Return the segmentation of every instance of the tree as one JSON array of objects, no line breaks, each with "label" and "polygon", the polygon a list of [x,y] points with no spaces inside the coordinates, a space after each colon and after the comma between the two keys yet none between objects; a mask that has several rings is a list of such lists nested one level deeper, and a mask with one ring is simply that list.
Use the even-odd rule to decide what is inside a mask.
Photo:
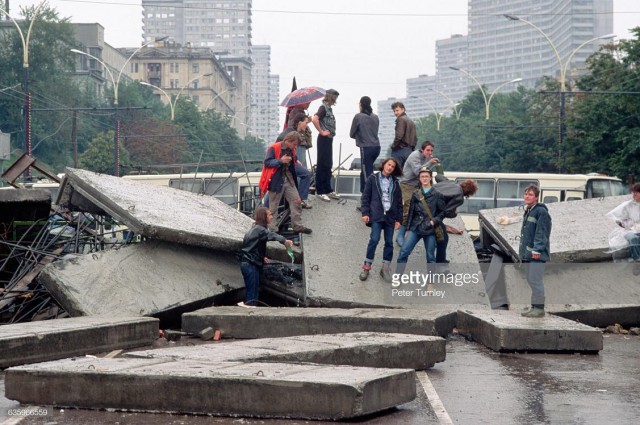
[{"label": "tree", "polygon": [[[109,174],[114,174],[114,131],[109,131],[98,135],[90,142],[86,151],[79,156],[79,167],[85,169],[98,173]],[[121,142],[120,151],[120,161],[121,167],[128,167],[129,163],[129,155],[126,149]]]}]

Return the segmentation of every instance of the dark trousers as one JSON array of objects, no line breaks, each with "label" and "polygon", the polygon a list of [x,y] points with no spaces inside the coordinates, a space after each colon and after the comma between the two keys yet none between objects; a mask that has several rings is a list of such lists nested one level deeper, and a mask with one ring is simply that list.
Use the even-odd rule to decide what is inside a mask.
[{"label": "dark trousers", "polygon": [[316,180],[316,194],[320,195],[323,194],[327,194],[333,192],[331,185],[332,168],[333,162],[332,143],[333,139],[329,137],[318,135],[317,142],[317,157]]},{"label": "dark trousers", "polygon": [[244,280],[246,293],[245,294],[245,304],[250,305],[256,305],[258,300],[259,287],[260,279],[260,268],[257,266],[248,262],[243,261],[241,264],[241,270]]},{"label": "dark trousers", "polygon": [[437,241],[436,246],[436,263],[447,263],[446,254],[449,238],[447,233],[446,228],[443,223],[442,228],[444,237],[442,241]]},{"label": "dark trousers", "polygon": [[394,150],[392,150],[391,155],[393,158],[397,160],[399,164],[401,169],[404,167],[404,163],[405,163],[409,155],[413,152],[413,148],[409,146]]},{"label": "dark trousers", "polygon": [[361,193],[364,191],[366,180],[370,175],[374,173],[374,163],[378,157],[381,149],[378,145],[377,147],[366,147],[360,148],[361,158],[360,188]]}]

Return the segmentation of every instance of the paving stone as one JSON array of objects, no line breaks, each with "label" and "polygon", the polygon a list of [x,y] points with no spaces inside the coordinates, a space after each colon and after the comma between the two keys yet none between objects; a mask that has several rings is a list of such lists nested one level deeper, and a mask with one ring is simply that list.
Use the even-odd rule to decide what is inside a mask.
[{"label": "paving stone", "polygon": [[183,245],[156,240],[130,245],[117,250],[104,251],[52,263],[45,268],[38,278],[67,312],[74,316],[87,315],[115,315],[138,316],[156,315],[213,302],[218,297],[224,297],[245,287],[237,262],[231,253],[223,254],[209,249]]},{"label": "paving stone", "polygon": [[65,360],[11,368],[6,371],[5,380],[6,397],[27,404],[96,409],[110,409],[234,416],[296,418],[304,419],[341,420],[369,414],[411,401],[416,395],[415,371],[408,369],[381,369],[338,366],[252,362],[248,363],[234,362],[215,363],[211,361],[120,358],[114,359],[96,358],[88,359]]},{"label": "paving stone", "polygon": [[14,324],[0,326],[0,368],[5,368],[11,366],[40,362],[74,356],[149,345],[158,338],[159,323],[158,319],[138,317],[94,317],[71,318]]},{"label": "paving stone", "polygon": [[350,309],[328,308],[265,308],[247,309],[235,307],[210,307],[182,315],[182,331],[190,333],[196,333],[207,327],[220,331],[223,338],[275,338],[302,335],[372,331],[379,332],[446,336],[455,326],[456,310],[444,308],[431,310],[421,309],[370,309],[358,308]]},{"label": "paving stone", "polygon": [[490,311],[458,311],[458,332],[468,335],[474,340],[495,351],[527,351],[596,352],[602,350],[603,346],[602,333],[597,329],[562,318],[547,314],[541,318],[525,318],[520,315],[521,311],[504,311],[500,310]]},{"label": "paving stone", "polygon": [[281,338],[268,338],[202,345],[195,347],[175,347],[152,350],[135,351],[126,354],[127,357],[154,358],[168,358],[176,360],[193,360],[218,362],[237,361],[265,361],[298,363],[302,362],[367,367],[394,368],[411,368],[417,370],[422,370],[433,367],[436,363],[444,361],[446,356],[445,340],[439,337],[431,336],[369,332],[314,335]]}]

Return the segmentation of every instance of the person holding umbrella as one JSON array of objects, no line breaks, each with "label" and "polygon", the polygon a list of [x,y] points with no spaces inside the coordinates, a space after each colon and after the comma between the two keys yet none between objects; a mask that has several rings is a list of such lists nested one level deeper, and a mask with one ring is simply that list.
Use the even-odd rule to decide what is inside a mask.
[{"label": "person holding umbrella", "polygon": [[333,89],[326,90],[321,106],[313,117],[312,121],[319,134],[317,140],[317,158],[316,181],[316,196],[320,199],[328,202],[332,199],[340,200],[340,196],[331,188],[331,180],[333,161],[333,154],[332,147],[333,139],[336,133],[336,121],[331,107],[336,104],[339,93]]}]

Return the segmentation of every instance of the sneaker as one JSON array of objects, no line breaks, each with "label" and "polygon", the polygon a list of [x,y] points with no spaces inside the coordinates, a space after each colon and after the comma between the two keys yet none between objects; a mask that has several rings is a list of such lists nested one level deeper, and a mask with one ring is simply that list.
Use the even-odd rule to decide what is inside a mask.
[{"label": "sneaker", "polygon": [[389,263],[384,263],[380,272],[380,276],[387,282],[391,282],[392,280],[392,276],[391,272],[390,265]]},{"label": "sneaker", "polygon": [[328,195],[324,194],[319,194],[321,195],[316,195],[317,198],[323,201],[330,202],[331,200]]},{"label": "sneaker", "polygon": [[308,202],[308,201],[303,200],[301,203],[301,207],[304,209],[312,209],[312,207]]},{"label": "sneaker", "polygon": [[339,200],[341,199],[341,196],[335,192],[332,192],[327,195],[327,196],[332,199]]},{"label": "sneaker", "polygon": [[534,307],[527,311],[522,313],[521,314],[522,317],[531,318],[539,318],[544,317],[545,313],[544,309],[536,308]]},{"label": "sneaker", "polygon": [[362,270],[359,276],[359,278],[362,282],[363,281],[367,280],[368,277],[371,269],[371,266],[366,264],[362,266]]},{"label": "sneaker", "polygon": [[241,301],[242,302],[238,302],[237,305],[238,306],[246,308],[255,308],[257,307],[253,305],[245,304],[245,303]]},{"label": "sneaker", "polygon": [[309,228],[305,227],[299,227],[301,228],[296,228],[292,230],[296,233],[311,234],[312,232],[313,231]]}]

